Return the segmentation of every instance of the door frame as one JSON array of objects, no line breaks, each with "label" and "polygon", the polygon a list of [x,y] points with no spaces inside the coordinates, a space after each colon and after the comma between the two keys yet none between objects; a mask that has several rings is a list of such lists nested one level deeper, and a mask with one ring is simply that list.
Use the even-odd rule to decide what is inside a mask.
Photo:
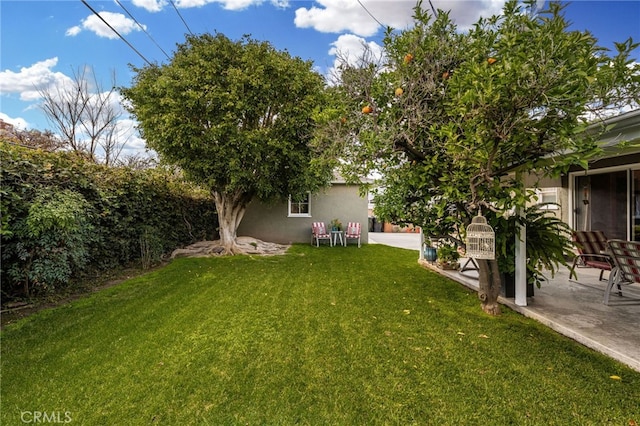
[{"label": "door frame", "polygon": [[589,176],[625,171],[627,176],[626,206],[627,210],[626,239],[630,241],[632,237],[631,220],[634,217],[632,213],[632,198],[631,190],[633,185],[632,172],[640,169],[640,163],[634,163],[623,165],[592,169],[576,172],[570,172],[568,182],[568,208],[569,212],[568,219],[568,224],[572,229],[576,229],[575,197],[576,193],[576,177]]}]

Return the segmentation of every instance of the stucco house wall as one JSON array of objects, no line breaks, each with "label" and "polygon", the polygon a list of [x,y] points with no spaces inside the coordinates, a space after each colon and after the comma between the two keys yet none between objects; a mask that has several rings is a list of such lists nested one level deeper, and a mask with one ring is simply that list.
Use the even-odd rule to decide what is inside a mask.
[{"label": "stucco house wall", "polygon": [[329,228],[329,223],[336,218],[340,220],[345,228],[348,222],[359,222],[361,226],[361,242],[366,244],[368,240],[368,197],[359,195],[359,187],[355,185],[347,185],[343,183],[334,183],[333,185],[310,197],[310,215],[302,217],[289,217],[288,212],[288,203],[266,204],[255,201],[249,205],[237,232],[237,236],[250,236],[264,241],[284,244],[297,243],[311,243],[311,227],[313,222],[324,222]]}]

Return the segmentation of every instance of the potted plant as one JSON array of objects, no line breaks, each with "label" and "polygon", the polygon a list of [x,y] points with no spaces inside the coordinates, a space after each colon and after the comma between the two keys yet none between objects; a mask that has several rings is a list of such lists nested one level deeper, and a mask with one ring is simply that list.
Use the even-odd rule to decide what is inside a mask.
[{"label": "potted plant", "polygon": [[341,231],[342,229],[342,224],[338,218],[334,219],[330,222],[331,230],[334,231]]},{"label": "potted plant", "polygon": [[437,250],[437,260],[436,265],[442,269],[455,270],[459,269],[459,262],[460,255],[455,245],[448,243],[442,243]]},{"label": "potted plant", "polygon": [[502,294],[506,297],[515,297],[515,236],[518,220],[526,225],[527,278],[527,297],[533,296],[535,287],[539,288],[546,279],[544,273],[549,273],[552,278],[561,266],[569,266],[567,261],[573,254],[574,244],[570,241],[571,229],[561,219],[549,214],[537,204],[524,210],[522,218],[511,217],[502,224],[505,230],[500,236],[500,241],[496,241],[496,246],[499,250],[499,266],[502,277]]},{"label": "potted plant", "polygon": [[429,262],[433,262],[436,261],[437,257],[437,251],[436,247],[434,247],[432,242],[430,238],[426,238],[424,242],[424,256],[425,260]]}]

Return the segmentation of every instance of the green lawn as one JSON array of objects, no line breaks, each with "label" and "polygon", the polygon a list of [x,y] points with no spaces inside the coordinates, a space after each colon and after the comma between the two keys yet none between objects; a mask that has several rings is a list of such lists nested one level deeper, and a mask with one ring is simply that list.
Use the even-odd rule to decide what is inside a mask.
[{"label": "green lawn", "polygon": [[627,425],[640,421],[640,374],[507,309],[501,317],[491,318],[482,313],[476,295],[461,286],[419,266],[415,252],[378,245],[329,248],[296,245],[284,256],[181,259],[164,268],[58,308],[44,311],[6,327],[2,334],[1,425],[20,425],[36,412],[57,413],[59,420],[84,425],[229,425],[234,424],[307,425],[507,425]]}]

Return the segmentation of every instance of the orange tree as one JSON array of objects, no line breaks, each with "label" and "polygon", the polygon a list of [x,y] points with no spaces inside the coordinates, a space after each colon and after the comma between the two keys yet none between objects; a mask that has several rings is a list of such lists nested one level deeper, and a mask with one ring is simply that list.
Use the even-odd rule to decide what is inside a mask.
[{"label": "orange tree", "polygon": [[[479,21],[467,32],[458,31],[447,13],[440,10],[435,19],[418,4],[415,9],[415,25],[403,31],[387,30],[382,58],[374,58],[369,52],[355,65],[345,62],[338,69],[338,83],[332,88],[334,104],[322,111],[324,126],[317,136],[317,143],[328,153],[342,157],[343,174],[353,178],[376,170],[380,175],[384,192],[377,197],[376,213],[384,219],[417,223],[428,232],[439,235],[463,229],[478,211],[491,216],[501,243],[515,237],[506,233],[509,228],[505,213],[526,206],[529,196],[519,175],[527,172],[543,176],[560,173],[572,164],[585,164],[597,151],[596,141],[581,134],[587,123],[612,109],[639,101],[640,67],[628,58],[636,46],[631,39],[617,45],[617,52],[612,56],[587,32],[569,31],[561,6],[554,3],[538,14],[531,13],[534,2],[523,4],[512,1],[505,5],[501,14]],[[499,314],[500,269],[498,261],[479,261],[480,283],[479,295],[485,313]],[[509,257],[503,245],[496,250],[501,258]]]},{"label": "orange tree", "polygon": [[236,232],[247,206],[254,198],[269,201],[305,194],[326,184],[331,177],[330,168],[318,169],[310,167],[314,153],[309,143],[313,136],[314,122],[311,113],[322,101],[324,82],[322,77],[312,70],[312,63],[276,50],[268,42],[259,42],[246,37],[238,41],[233,41],[222,35],[205,34],[200,36],[188,36],[186,42],[180,45],[169,63],[161,66],[152,65],[137,69],[134,84],[122,92],[130,102],[130,110],[137,119],[147,145],[157,151],[163,161],[179,166],[188,177],[211,190],[217,210],[221,243],[228,254],[241,252],[236,242]]}]

